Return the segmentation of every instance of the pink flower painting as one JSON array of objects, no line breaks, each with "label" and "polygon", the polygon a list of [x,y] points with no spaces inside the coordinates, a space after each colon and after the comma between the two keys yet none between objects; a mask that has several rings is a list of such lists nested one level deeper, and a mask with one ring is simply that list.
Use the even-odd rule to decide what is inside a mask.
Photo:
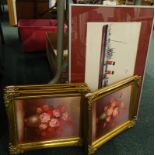
[{"label": "pink flower painting", "polygon": [[[80,125],[80,112],[79,108],[80,104],[80,97],[66,97],[61,98],[36,99],[26,100],[21,100],[17,101],[17,105],[16,108],[21,117],[18,117],[18,120],[20,123],[18,123],[19,132],[24,134],[21,136],[18,137],[21,139],[21,143],[23,141],[38,141],[63,138],[74,137],[78,137]],[[24,110],[22,110],[18,107],[23,107]],[[21,124],[22,120],[24,121],[23,124],[22,122]]]},{"label": "pink flower painting", "polygon": [[98,100],[95,104],[96,105],[93,111],[93,125],[97,124],[95,125],[97,126],[93,126],[93,140],[95,140],[101,137],[112,130],[128,120],[129,116],[130,94],[131,94],[131,86],[128,87],[123,89],[109,95]]}]

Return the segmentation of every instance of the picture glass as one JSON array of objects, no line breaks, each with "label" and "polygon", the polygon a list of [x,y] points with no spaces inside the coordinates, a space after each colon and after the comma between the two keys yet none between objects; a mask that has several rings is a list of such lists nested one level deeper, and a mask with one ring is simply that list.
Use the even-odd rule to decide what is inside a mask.
[{"label": "picture glass", "polygon": [[64,97],[44,98],[28,99],[16,100],[16,111],[17,123],[18,137],[19,143],[33,142],[51,140],[55,140],[59,139],[70,138],[79,137],[80,131],[80,107],[81,97],[79,96],[75,96],[73,97]]},{"label": "picture glass", "polygon": [[92,127],[92,140],[94,141],[100,138],[108,133],[117,127],[129,120],[129,109],[131,97],[132,86],[127,86],[129,87],[123,88],[121,89],[104,97],[101,98],[94,103],[93,104],[93,117],[92,122],[93,120]]}]

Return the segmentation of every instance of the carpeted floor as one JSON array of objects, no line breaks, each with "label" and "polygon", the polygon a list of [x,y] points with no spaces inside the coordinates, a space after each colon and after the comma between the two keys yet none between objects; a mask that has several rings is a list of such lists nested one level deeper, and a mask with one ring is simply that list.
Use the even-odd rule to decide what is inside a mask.
[{"label": "carpeted floor", "polygon": [[[7,118],[5,112],[3,100],[3,89],[6,85],[33,84],[47,83],[52,78],[52,74],[49,67],[45,52],[27,54],[22,51],[19,43],[18,34],[17,28],[13,27],[9,27],[7,22],[3,22],[3,28],[5,39],[5,45],[0,45],[0,61],[4,69],[0,73],[0,155],[7,155],[8,147],[8,131]],[[154,132],[153,120],[154,92],[153,87],[154,81],[154,77],[153,70],[154,72],[153,63],[153,43],[154,39],[152,34],[150,49],[149,47],[149,54],[146,69],[141,102],[139,114],[139,118],[135,127],[128,130],[122,133],[113,139],[108,142],[99,149],[94,155],[153,155],[154,146],[153,139]],[[49,155],[85,155],[82,148],[75,147],[73,148],[56,148],[40,150],[24,153],[24,155],[42,155],[40,154]]]}]

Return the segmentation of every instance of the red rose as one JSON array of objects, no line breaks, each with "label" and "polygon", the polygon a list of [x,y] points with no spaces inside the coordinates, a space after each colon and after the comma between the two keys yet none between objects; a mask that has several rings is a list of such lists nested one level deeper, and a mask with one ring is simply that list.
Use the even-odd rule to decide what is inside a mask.
[{"label": "red rose", "polygon": [[51,109],[49,109],[47,113],[50,115],[54,114],[53,113],[53,110]]},{"label": "red rose", "polygon": [[109,116],[106,118],[106,122],[108,122],[108,124],[111,120],[111,116]]},{"label": "red rose", "polygon": [[114,107],[113,113],[113,117],[115,117],[119,115],[119,108],[117,106],[115,109]]},{"label": "red rose", "polygon": [[107,116],[111,116],[113,112],[113,108],[111,107],[110,106],[107,110],[106,114]]},{"label": "red rose", "polygon": [[42,109],[46,112],[49,110],[49,106],[46,104],[42,106]]},{"label": "red rose", "polygon": [[47,130],[49,131],[47,132],[54,133],[55,132],[55,128],[51,127],[50,126]]}]

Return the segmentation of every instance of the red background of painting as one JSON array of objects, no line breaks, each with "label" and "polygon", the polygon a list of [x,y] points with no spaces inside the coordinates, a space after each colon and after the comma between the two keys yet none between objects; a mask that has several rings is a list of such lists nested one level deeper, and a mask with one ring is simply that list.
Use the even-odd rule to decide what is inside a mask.
[{"label": "red background of painting", "polygon": [[[136,61],[134,74],[138,75],[143,77],[146,59],[148,48],[150,35],[152,27],[153,15],[153,8],[149,8],[145,7],[146,8],[134,7],[109,7],[97,6],[93,7],[89,6],[72,6],[71,9],[71,63],[71,82],[84,82],[85,74],[85,66],[86,44],[86,38],[87,26],[87,22],[136,22],[141,22],[141,28],[139,42]],[[123,29],[122,32],[123,34]]]},{"label": "red background of painting", "polygon": [[[17,120],[18,120],[16,125],[20,127],[20,130],[18,130],[18,135],[19,141],[20,143],[27,142],[33,142],[49,140],[62,139],[75,137],[79,137],[81,133],[80,130],[80,116],[81,118],[80,110],[80,106],[81,96],[63,97],[59,96],[61,97],[47,98],[37,98],[31,99],[33,98],[21,100],[16,100],[16,110],[18,114],[21,113],[24,115],[18,115]],[[44,104],[49,106],[49,110],[57,109],[61,110],[57,107],[64,105],[64,112],[68,112],[71,117],[71,121],[65,121],[64,122],[61,117],[55,119],[57,119],[62,122],[64,123],[59,126],[61,127],[56,127],[52,134],[51,134],[45,130],[40,130],[39,127],[40,121],[37,123],[35,123],[33,118],[35,117],[39,117],[40,114],[36,114],[38,113],[36,112],[38,107],[44,111],[41,113],[47,113],[49,112],[44,110],[43,109]],[[55,131],[60,129],[63,130],[62,134],[58,135]],[[47,133],[46,136],[41,136],[41,131],[45,131]],[[23,133],[22,137],[19,137],[19,133]],[[23,122],[23,126],[21,127],[21,123],[19,122]],[[61,111],[61,116],[62,116],[63,111],[62,113]],[[52,118],[55,118],[55,117],[52,116]],[[21,110],[21,106],[23,107]],[[33,117],[31,120],[32,115]],[[22,128],[22,131],[20,131],[21,129]],[[27,120],[27,122],[24,121]]]}]

